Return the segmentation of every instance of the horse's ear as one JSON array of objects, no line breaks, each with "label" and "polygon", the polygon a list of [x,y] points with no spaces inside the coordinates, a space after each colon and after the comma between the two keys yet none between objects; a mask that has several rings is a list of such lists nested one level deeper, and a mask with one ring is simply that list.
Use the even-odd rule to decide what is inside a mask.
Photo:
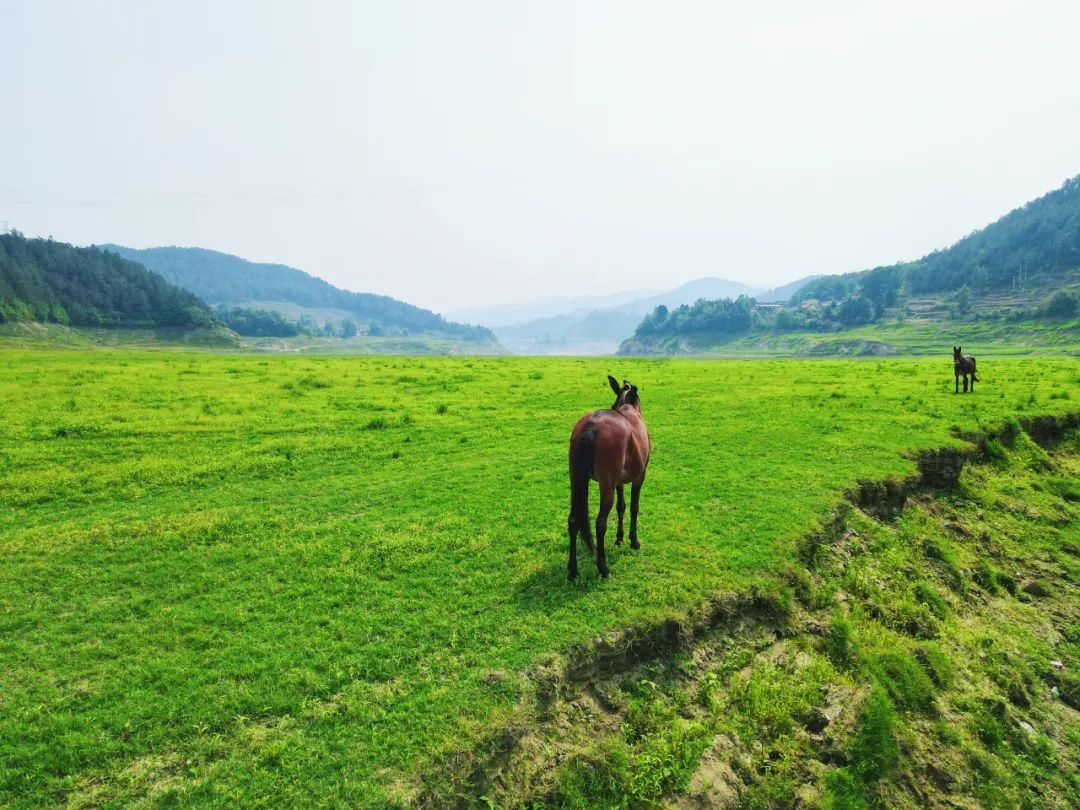
[{"label": "horse's ear", "polygon": [[608,381],[611,388],[616,395],[620,394],[622,390],[618,383],[616,379],[610,375],[608,375]]}]

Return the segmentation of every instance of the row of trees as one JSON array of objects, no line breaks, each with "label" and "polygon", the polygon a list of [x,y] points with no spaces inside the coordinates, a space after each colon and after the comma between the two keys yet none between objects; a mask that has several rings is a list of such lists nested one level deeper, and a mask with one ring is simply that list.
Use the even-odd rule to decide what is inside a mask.
[{"label": "row of trees", "polygon": [[691,305],[684,305],[671,310],[662,305],[646,316],[636,329],[635,336],[640,338],[661,337],[699,333],[731,336],[746,333],[755,328],[765,328],[783,331],[829,331],[844,326],[855,326],[869,323],[877,317],[875,306],[867,295],[856,294],[814,310],[785,309],[777,313],[759,310],[755,299],[743,295],[737,299],[699,300]]},{"label": "row of trees", "polygon": [[722,334],[737,334],[749,331],[755,324],[755,299],[741,295],[738,299],[699,300],[691,305],[682,305],[672,310],[663,305],[658,306],[655,310],[644,318],[635,331],[636,337],[667,336],[703,332]]},{"label": "row of trees", "polygon": [[[349,339],[357,336],[361,332],[358,326],[353,320],[346,318],[338,322],[328,321],[320,324],[308,315],[303,315],[296,321],[289,320],[278,312],[255,308],[235,307],[231,308],[219,307],[218,311],[220,319],[231,329],[240,335],[258,337],[293,337],[299,335],[334,337]],[[387,330],[375,322],[370,322],[366,328],[366,335],[375,336],[409,334],[403,330]]]}]

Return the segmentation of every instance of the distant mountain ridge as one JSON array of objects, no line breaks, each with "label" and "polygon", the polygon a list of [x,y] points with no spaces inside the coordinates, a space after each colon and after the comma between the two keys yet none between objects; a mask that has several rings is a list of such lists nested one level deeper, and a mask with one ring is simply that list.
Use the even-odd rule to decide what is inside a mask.
[{"label": "distant mountain ridge", "polygon": [[343,311],[364,325],[373,323],[388,334],[397,330],[404,334],[419,333],[472,341],[494,341],[494,334],[485,327],[452,322],[433,312],[383,295],[347,291],[298,269],[279,264],[254,263],[233,255],[202,248],[164,247],[137,249],[107,243],[102,248],[143,264],[172,283],[197,295],[212,306],[230,307],[257,304],[259,308],[280,312],[288,317],[295,315],[297,308]]},{"label": "distant mountain ridge", "polygon": [[492,328],[522,324],[535,320],[616,307],[635,300],[657,294],[659,290],[643,289],[639,290],[629,290],[603,295],[572,297],[555,296],[531,301],[489,306],[462,308],[444,312],[445,317],[460,321],[479,324]]},{"label": "distant mountain ridge", "polygon": [[[675,307],[702,299],[761,295],[770,296],[776,291],[764,291],[739,282],[713,277],[706,277],[690,281],[666,292],[649,294],[601,307],[579,308],[517,323],[490,324],[501,343],[513,352],[525,354],[601,354],[614,352],[625,339],[629,338],[642,318],[658,306]],[[776,290],[797,289],[813,277],[806,277]]]},{"label": "distant mountain ridge", "polygon": [[197,296],[172,284],[135,262],[96,248],[77,247],[50,239],[32,239],[13,232],[0,235],[0,321],[54,323],[77,326],[128,327],[201,327],[216,324],[216,317]]}]

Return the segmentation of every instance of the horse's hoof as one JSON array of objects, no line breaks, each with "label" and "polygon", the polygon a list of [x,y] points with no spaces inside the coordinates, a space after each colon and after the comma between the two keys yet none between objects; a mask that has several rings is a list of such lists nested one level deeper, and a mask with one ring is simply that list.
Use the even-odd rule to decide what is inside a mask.
[{"label": "horse's hoof", "polygon": [[577,578],[578,572],[575,570],[569,570],[568,573],[568,581],[573,582]]},{"label": "horse's hoof", "polygon": [[609,571],[606,569],[604,569],[599,571],[599,577],[602,579],[608,579],[609,577]]},{"label": "horse's hoof", "polygon": [[635,540],[631,542],[630,547],[633,550],[639,550],[641,546],[639,542]]}]

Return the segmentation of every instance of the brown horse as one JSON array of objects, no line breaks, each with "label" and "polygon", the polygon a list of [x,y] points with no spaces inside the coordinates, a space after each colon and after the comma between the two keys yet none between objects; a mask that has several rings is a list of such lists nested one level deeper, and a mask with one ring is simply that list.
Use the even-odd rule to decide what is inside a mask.
[{"label": "brown horse", "polygon": [[594,550],[590,534],[588,500],[590,481],[597,480],[600,491],[600,507],[596,522],[596,561],[600,577],[607,578],[609,574],[605,556],[604,541],[608,516],[617,492],[618,526],[615,545],[620,545],[623,538],[623,518],[625,510],[624,484],[631,483],[630,547],[640,549],[637,533],[637,520],[641,487],[644,481],[651,450],[651,442],[642,416],[637,387],[624,380],[622,387],[613,377],[608,376],[609,383],[617,398],[610,409],[595,411],[582,416],[574,427],[569,446],[569,465],[571,504],[568,520],[569,548],[568,578],[573,581],[578,574],[577,555],[577,537],[580,532],[589,554]]},{"label": "brown horse", "polygon": [[954,373],[956,385],[954,393],[959,393],[960,387],[960,378],[963,377],[963,389],[966,394],[968,391],[968,375],[970,375],[971,381],[971,392],[974,393],[974,383],[979,381],[976,376],[976,360],[974,356],[966,356],[962,354],[961,347],[955,345],[953,349],[954,361]]}]

